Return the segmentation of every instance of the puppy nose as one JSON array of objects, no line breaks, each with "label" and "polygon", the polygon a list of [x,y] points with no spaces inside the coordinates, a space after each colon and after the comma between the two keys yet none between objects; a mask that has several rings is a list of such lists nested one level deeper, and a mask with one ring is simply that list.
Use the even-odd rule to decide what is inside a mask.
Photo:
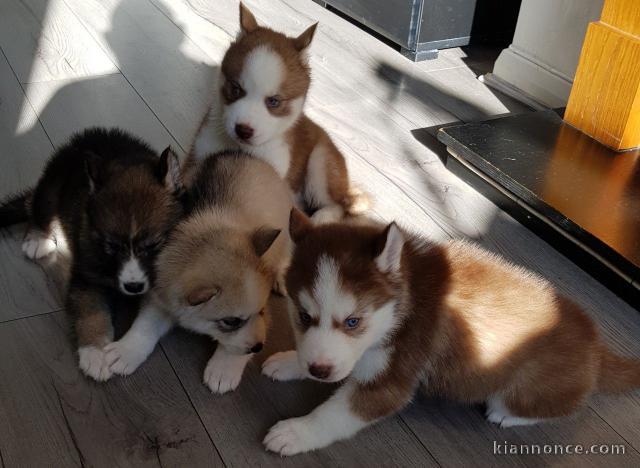
[{"label": "puppy nose", "polygon": [[243,124],[236,124],[235,127],[235,132],[238,137],[242,140],[248,140],[252,137],[254,132],[253,128],[247,125]]},{"label": "puppy nose", "polygon": [[138,294],[142,292],[144,290],[145,284],[144,282],[127,282],[129,283],[124,283],[123,287],[128,293],[133,294]]},{"label": "puppy nose", "polygon": [[329,377],[332,371],[332,365],[320,365],[315,363],[311,363],[308,368],[310,374],[314,377],[321,379],[325,379]]},{"label": "puppy nose", "polygon": [[250,349],[251,353],[256,353],[260,352],[263,348],[263,343],[260,342],[256,344]]}]

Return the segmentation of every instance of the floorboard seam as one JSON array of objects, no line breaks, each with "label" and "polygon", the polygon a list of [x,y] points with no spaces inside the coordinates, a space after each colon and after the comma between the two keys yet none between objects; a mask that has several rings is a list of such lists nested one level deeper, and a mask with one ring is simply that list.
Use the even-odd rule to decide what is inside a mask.
[{"label": "floorboard seam", "polygon": [[43,131],[46,137],[49,141],[53,150],[55,147],[51,138],[44,126],[39,114],[35,112],[35,109],[27,94],[25,89],[20,81],[16,72],[8,58],[5,53],[2,47],[0,47],[0,52],[4,58],[16,80],[23,94],[23,104],[26,102],[29,106],[33,112],[37,119],[38,123]]},{"label": "floorboard seam", "polygon": [[160,342],[158,346],[159,346],[162,352],[165,357],[185,394],[190,404],[195,412],[214,448],[224,466],[227,467],[227,465],[222,455],[214,441],[199,413],[189,393],[183,383],[168,355],[165,350],[163,345]]},{"label": "floorboard seam", "polygon": [[401,421],[402,426],[410,433],[418,444],[424,448],[434,462],[440,467],[442,466],[436,458],[431,452],[428,448],[411,428],[400,413],[397,418]]},{"label": "floorboard seam", "polygon": [[13,322],[32,318],[37,317],[47,316],[56,313],[64,311],[64,308],[59,308],[47,312],[39,313],[21,317],[5,320],[0,321],[0,326]]},{"label": "floorboard seam", "polygon": [[60,409],[66,426],[69,432],[69,435],[76,450],[77,451],[81,467],[85,467],[85,459],[79,447],[77,440],[73,431],[70,425],[68,418],[64,409],[61,397],[59,392],[57,388],[52,381],[52,386],[56,394]]},{"label": "floorboard seam", "polygon": [[634,445],[617,431],[607,420],[603,418],[593,406],[589,405],[588,408],[620,437],[623,441],[627,443],[629,447],[630,447],[638,454],[640,454],[640,450],[639,452]]},{"label": "floorboard seam", "polygon": [[404,196],[408,198],[425,216],[432,220],[437,227],[445,234],[452,239],[456,237],[446,229],[441,224],[438,220],[432,217],[429,213],[421,204],[416,201],[401,187],[397,184],[388,176],[382,171],[369,161],[365,158],[356,153],[354,148],[345,141],[341,140],[343,144],[348,147],[354,152],[355,156],[369,166],[376,172],[383,177],[390,183],[394,185],[397,189],[401,191]]},{"label": "floorboard seam", "polygon": [[51,79],[31,81],[23,81],[19,84],[28,85],[32,84],[49,83],[53,83],[63,81],[77,81],[78,79],[89,78],[97,78],[106,76],[117,75],[122,75],[121,71],[117,70],[119,71],[107,72],[103,73],[91,74],[85,76],[75,77],[64,77]]},{"label": "floorboard seam", "polygon": [[96,38],[93,30],[89,28],[81,17],[77,15],[73,8],[67,2],[67,0],[62,0],[71,13],[78,21],[84,29],[96,43],[99,48],[104,52],[135,93],[142,101],[147,108],[173,140],[183,153],[187,153],[185,150],[173,134],[159,117],[154,110],[130,81],[120,66],[113,59],[110,51],[105,49],[101,43]]}]

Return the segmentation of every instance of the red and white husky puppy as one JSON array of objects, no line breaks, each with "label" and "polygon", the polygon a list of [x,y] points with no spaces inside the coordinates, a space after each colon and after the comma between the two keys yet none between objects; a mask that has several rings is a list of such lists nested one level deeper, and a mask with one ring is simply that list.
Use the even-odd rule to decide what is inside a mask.
[{"label": "red and white husky puppy", "polygon": [[199,129],[190,154],[191,165],[211,153],[236,147],[269,163],[281,177],[286,179],[296,195],[298,204],[316,212],[311,216],[316,223],[337,220],[347,214],[356,214],[366,208],[367,200],[350,189],[346,164],[343,156],[325,131],[304,114],[303,109],[311,80],[306,51],[312,40],[317,24],[312,25],[297,37],[293,38],[258,25],[254,16],[244,5],[240,4],[240,19],[241,31],[224,56],[214,99]]},{"label": "red and white husky puppy", "polygon": [[286,281],[291,301],[290,313],[298,350],[274,354],[263,364],[263,373],[279,381],[307,377],[327,382],[345,381],[332,397],[306,416],[283,420],[271,428],[264,441],[267,449],[287,456],[319,448],[352,435],[381,418],[392,415],[407,405],[421,384],[428,392],[463,402],[486,403],[488,420],[503,427],[530,424],[570,414],[594,392],[622,392],[640,386],[640,361],[616,355],[607,348],[591,319],[572,301],[558,294],[547,281],[467,242],[433,243],[402,231],[394,222],[387,226],[358,226],[335,224],[314,227],[301,213],[293,212],[289,227],[296,248]]}]

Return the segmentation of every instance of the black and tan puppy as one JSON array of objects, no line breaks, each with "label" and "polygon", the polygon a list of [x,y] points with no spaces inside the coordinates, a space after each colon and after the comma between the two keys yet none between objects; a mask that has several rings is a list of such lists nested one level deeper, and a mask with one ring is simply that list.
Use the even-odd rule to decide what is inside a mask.
[{"label": "black and tan puppy", "polygon": [[144,142],[119,130],[95,128],[77,134],[53,155],[35,189],[14,197],[0,207],[0,227],[28,220],[29,226],[22,249],[29,258],[37,259],[68,249],[71,267],[66,303],[67,310],[74,319],[77,337],[80,369],[89,376],[100,381],[110,378],[111,374],[102,348],[113,340],[112,311],[114,302],[137,307],[140,297],[148,291],[154,282],[154,261],[169,232],[179,220],[182,212],[179,196],[181,191],[179,162],[175,154],[168,148],[159,156]]}]

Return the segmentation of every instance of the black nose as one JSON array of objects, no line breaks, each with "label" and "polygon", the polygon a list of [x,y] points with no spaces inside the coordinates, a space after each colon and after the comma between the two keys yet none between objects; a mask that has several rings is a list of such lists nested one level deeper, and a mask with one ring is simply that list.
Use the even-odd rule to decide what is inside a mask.
[{"label": "black nose", "polygon": [[321,379],[325,379],[329,377],[332,371],[332,365],[324,365],[310,364],[308,369],[310,374],[315,377]]},{"label": "black nose", "polygon": [[236,124],[235,127],[235,132],[238,137],[242,140],[248,140],[253,136],[254,130],[250,126],[243,124]]},{"label": "black nose", "polygon": [[145,284],[144,282],[127,282],[129,283],[124,283],[124,288],[128,293],[133,294],[138,294],[142,292],[144,290]]},{"label": "black nose", "polygon": [[263,348],[263,343],[258,343],[255,345],[250,349],[251,353],[256,353],[260,352]]}]

